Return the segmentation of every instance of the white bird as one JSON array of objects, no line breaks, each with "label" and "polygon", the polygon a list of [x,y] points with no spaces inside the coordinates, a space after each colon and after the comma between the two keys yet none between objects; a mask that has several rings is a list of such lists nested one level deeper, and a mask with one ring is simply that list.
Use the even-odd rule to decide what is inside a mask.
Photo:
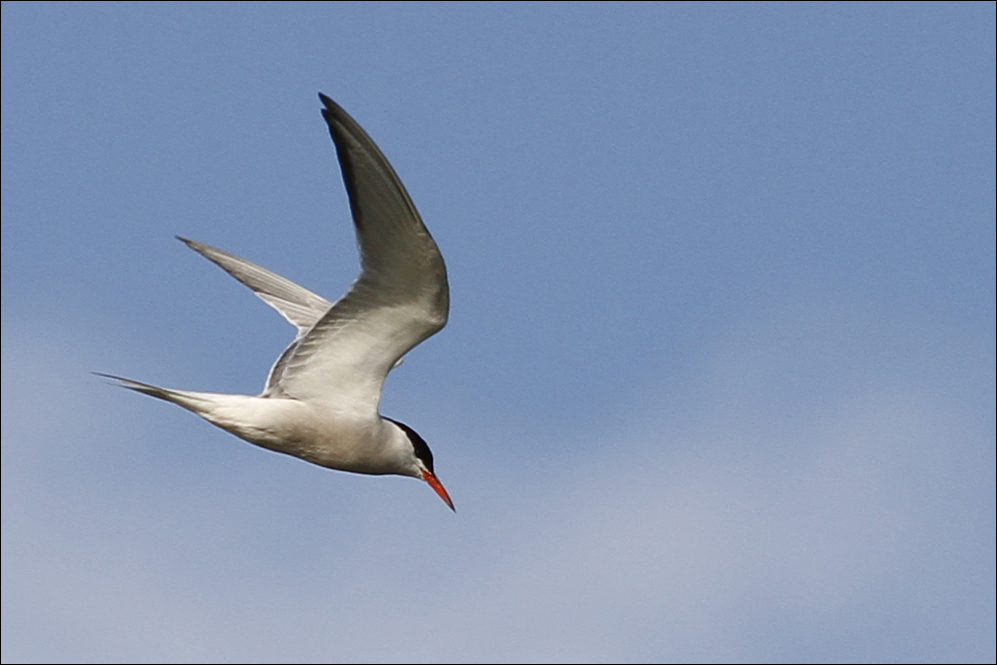
[{"label": "white bird", "polygon": [[127,388],[177,404],[250,443],[331,469],[368,474],[395,474],[424,479],[453,511],[455,506],[434,472],[433,456],[426,442],[410,427],[379,414],[379,404],[385,377],[408,351],[444,327],[448,319],[449,293],[446,270],[441,254],[394,169],[360,125],[332,100],[320,93],[324,116],[334,142],[348,195],[360,252],[361,273],[346,295],[335,304],[278,275],[227,252],[183,238],[178,238],[247,286],[297,328],[297,336],[272,366],[261,396],[208,393],[163,388],[102,373]]}]

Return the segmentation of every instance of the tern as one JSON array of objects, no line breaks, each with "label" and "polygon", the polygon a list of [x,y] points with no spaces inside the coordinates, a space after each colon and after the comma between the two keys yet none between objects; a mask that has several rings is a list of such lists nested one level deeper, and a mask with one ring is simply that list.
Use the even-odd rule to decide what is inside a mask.
[{"label": "tern", "polygon": [[455,506],[434,471],[433,456],[425,440],[409,426],[379,414],[379,404],[386,376],[411,349],[446,326],[449,309],[449,290],[444,260],[399,177],[372,139],[350,115],[331,99],[320,93],[323,114],[335,146],[348,196],[360,253],[361,273],[346,294],[335,303],[249,261],[210,246],[177,236],[180,240],[244,284],[297,328],[297,336],[272,366],[260,396],[167,389],[108,374],[100,374],[126,388],[179,405],[223,429],[257,446],[298,457],[320,466],[347,472],[411,476],[426,481],[453,511]]}]

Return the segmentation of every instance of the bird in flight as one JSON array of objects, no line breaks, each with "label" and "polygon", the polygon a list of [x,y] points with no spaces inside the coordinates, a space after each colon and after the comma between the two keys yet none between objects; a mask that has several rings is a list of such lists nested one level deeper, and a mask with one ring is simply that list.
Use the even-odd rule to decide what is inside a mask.
[{"label": "bird in flight", "polygon": [[361,273],[347,293],[335,303],[253,263],[213,247],[184,238],[177,238],[236,278],[296,327],[297,335],[271,368],[261,395],[255,396],[168,389],[102,373],[122,386],[176,404],[250,443],[331,469],[366,474],[394,474],[424,479],[453,511],[455,506],[434,471],[433,456],[425,440],[408,425],[379,415],[379,404],[385,378],[410,349],[445,327],[449,309],[449,288],[443,258],[397,174],[374,142],[350,115],[327,96],[320,94],[323,115],[335,145],[349,199],[360,255]]}]

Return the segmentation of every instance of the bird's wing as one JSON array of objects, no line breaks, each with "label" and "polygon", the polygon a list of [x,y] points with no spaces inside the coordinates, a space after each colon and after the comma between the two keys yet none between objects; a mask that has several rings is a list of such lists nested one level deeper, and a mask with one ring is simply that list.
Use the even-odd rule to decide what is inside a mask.
[{"label": "bird's wing", "polygon": [[266,394],[329,403],[366,414],[376,412],[383,383],[388,372],[405,353],[446,325],[449,307],[449,294],[445,265],[439,251],[395,171],[369,136],[341,107],[324,95],[319,95],[325,107],[322,111],[335,145],[351,207],[360,252],[361,274],[351,288],[306,334],[287,349],[270,373]]},{"label": "bird's wing", "polygon": [[333,305],[328,300],[272,272],[241,258],[208,245],[177,236],[186,245],[219,266],[239,281],[253,290],[258,297],[276,310],[297,328],[299,338],[313,327]]}]

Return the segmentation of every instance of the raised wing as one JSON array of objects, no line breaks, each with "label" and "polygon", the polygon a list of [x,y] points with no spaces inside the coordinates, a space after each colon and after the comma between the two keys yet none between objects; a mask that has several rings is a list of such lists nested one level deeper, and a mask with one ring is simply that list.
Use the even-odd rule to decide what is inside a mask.
[{"label": "raised wing", "polygon": [[287,349],[272,371],[265,394],[324,402],[368,414],[372,410],[376,413],[383,382],[388,372],[407,351],[442,328],[448,319],[449,295],[446,271],[442,256],[395,171],[365,131],[337,103],[320,94],[325,107],[322,112],[334,141],[348,195],[360,252],[361,274],[348,293],[331,308],[300,340]]},{"label": "raised wing", "polygon": [[256,295],[276,310],[297,328],[299,337],[311,329],[333,305],[328,300],[276,274],[246,260],[208,245],[177,236],[185,244],[219,266],[239,281],[253,290]]}]

